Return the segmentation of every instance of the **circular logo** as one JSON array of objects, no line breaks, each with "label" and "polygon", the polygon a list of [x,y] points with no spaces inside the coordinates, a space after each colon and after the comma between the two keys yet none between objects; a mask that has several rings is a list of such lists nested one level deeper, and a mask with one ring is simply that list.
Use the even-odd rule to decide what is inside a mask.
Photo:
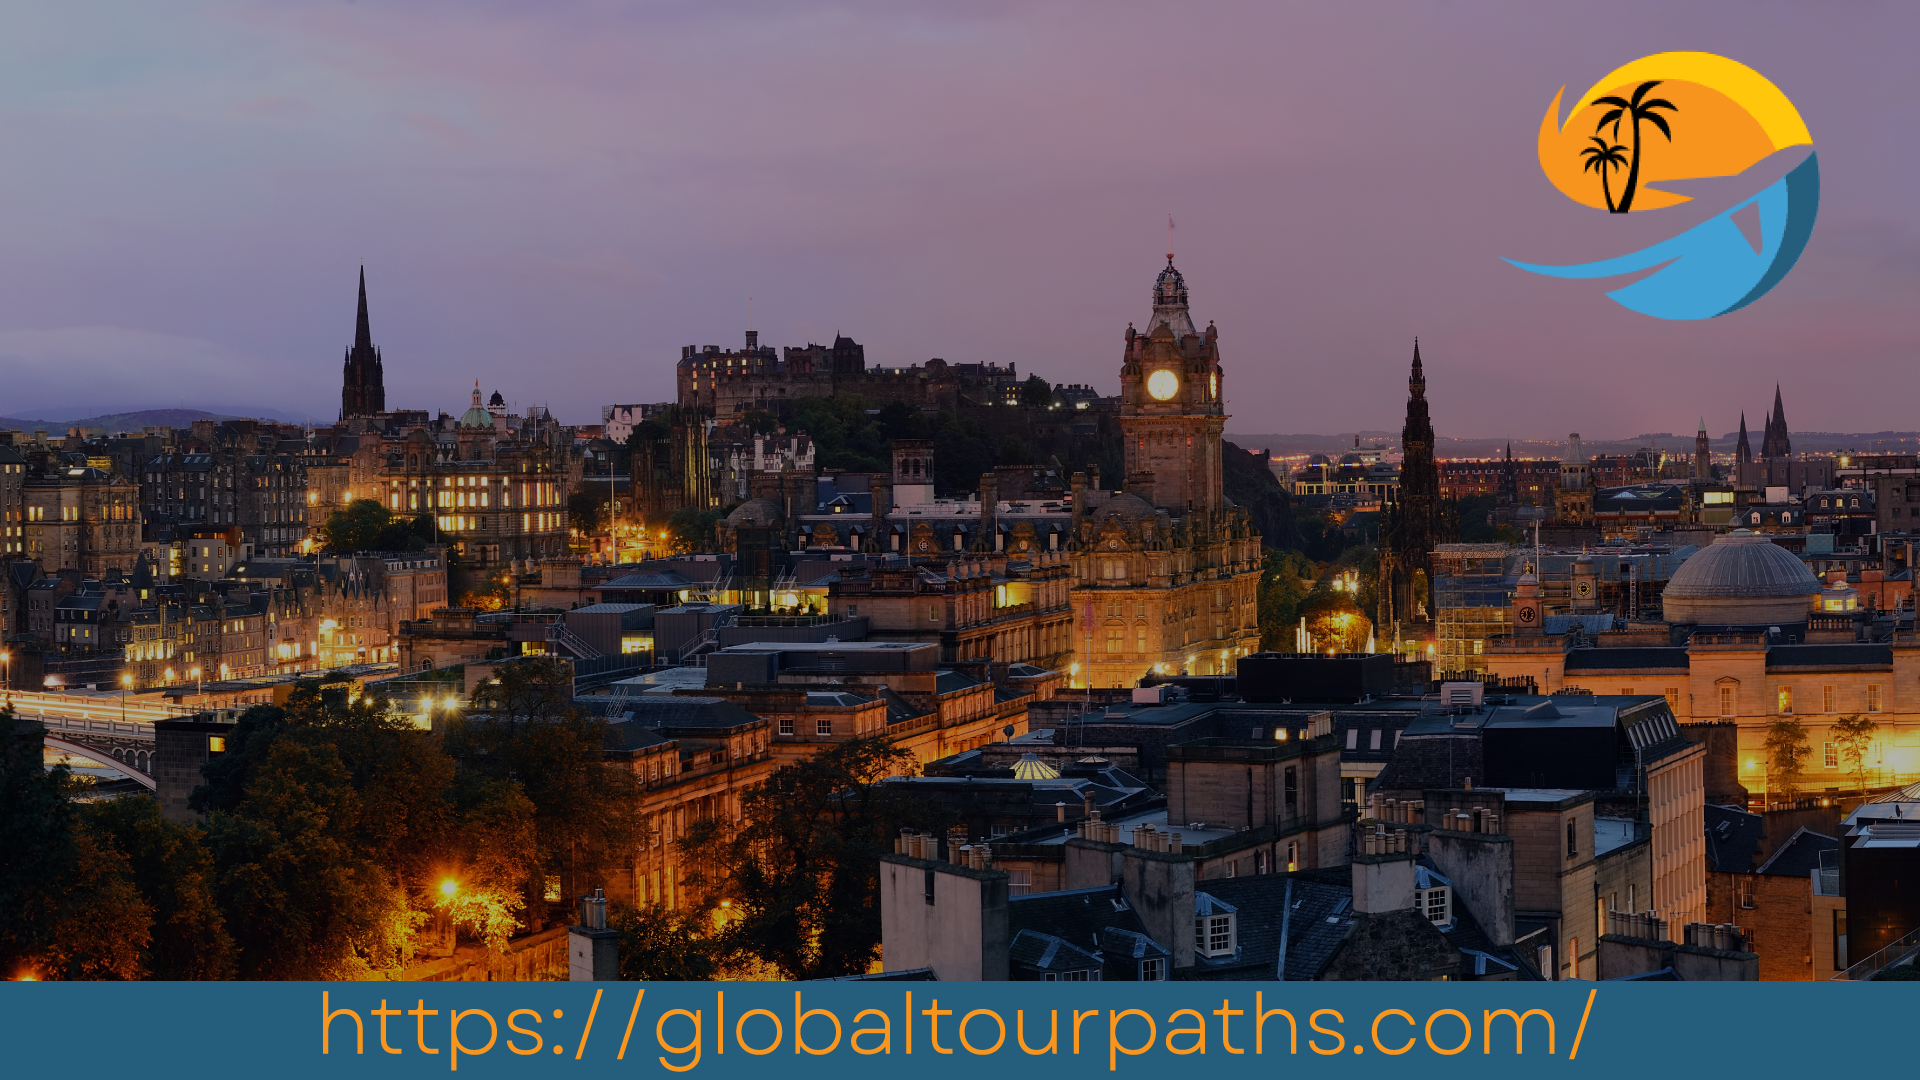
[{"label": "circular logo", "polygon": [[1561,264],[1506,260],[1524,270],[1555,278],[1593,280],[1636,276],[1606,295],[1627,308],[1657,318],[1680,320],[1712,318],[1738,310],[1766,295],[1791,270],[1810,238],[1819,203],[1820,175],[1810,133],[1795,106],[1772,82],[1744,64],[1709,53],[1671,52],[1641,58],[1612,71],[1574,101],[1561,121],[1563,88],[1554,97],[1537,134],[1539,162],[1548,180],[1574,203],[1622,221],[1633,215],[1671,211],[1699,201],[1691,216],[1711,215],[1648,247],[1595,261]]}]

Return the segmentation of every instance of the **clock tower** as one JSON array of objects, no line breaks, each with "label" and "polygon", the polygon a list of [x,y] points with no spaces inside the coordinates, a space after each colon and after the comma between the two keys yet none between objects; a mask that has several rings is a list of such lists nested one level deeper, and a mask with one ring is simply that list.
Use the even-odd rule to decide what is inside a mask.
[{"label": "clock tower", "polygon": [[1222,508],[1222,438],[1225,420],[1216,328],[1210,323],[1204,332],[1197,332],[1189,315],[1187,287],[1170,254],[1154,285],[1152,314],[1144,334],[1129,324],[1122,373],[1120,422],[1126,480],[1130,490],[1145,489],[1143,474],[1151,473],[1151,504],[1179,518],[1195,511],[1207,518]]}]

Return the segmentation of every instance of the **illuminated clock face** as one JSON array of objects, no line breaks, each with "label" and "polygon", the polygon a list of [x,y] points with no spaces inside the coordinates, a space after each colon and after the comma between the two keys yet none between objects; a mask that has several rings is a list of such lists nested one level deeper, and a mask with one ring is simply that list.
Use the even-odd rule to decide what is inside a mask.
[{"label": "illuminated clock face", "polygon": [[1179,392],[1179,380],[1176,374],[1169,370],[1162,369],[1151,373],[1147,383],[1148,392],[1155,400],[1164,401],[1172,399]]},{"label": "illuminated clock face", "polygon": [[1518,619],[1523,623],[1530,623],[1534,621],[1536,617],[1535,611],[1530,607],[1522,607],[1517,613]]}]

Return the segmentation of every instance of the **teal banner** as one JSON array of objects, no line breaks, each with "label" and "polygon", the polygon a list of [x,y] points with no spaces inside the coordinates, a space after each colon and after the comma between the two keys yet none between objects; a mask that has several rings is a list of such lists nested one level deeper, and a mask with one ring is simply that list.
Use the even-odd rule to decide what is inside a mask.
[{"label": "teal banner", "polygon": [[[12,1075],[37,1076],[99,1066],[96,1050],[107,1049],[145,1075],[424,1076],[447,1072],[485,1076],[615,1075],[764,1076],[769,1068],[837,1078],[878,1077],[907,1066],[916,1076],[1041,1075],[1104,1073],[1160,1077],[1168,1067],[1199,1067],[1226,1075],[1271,1075],[1276,1068],[1354,1077],[1417,1070],[1421,1076],[1677,1073],[1735,1067],[1777,1075],[1850,1069],[1910,1067],[1904,1025],[1920,1004],[1920,988],[1905,984],[1274,983],[1110,984],[985,983],[633,984],[456,982],[288,984],[11,983],[0,985],[0,1026]],[[1791,1037],[1767,1036],[1769,1017],[1792,1016]],[[1837,1048],[1831,1032],[1862,1032]]]}]

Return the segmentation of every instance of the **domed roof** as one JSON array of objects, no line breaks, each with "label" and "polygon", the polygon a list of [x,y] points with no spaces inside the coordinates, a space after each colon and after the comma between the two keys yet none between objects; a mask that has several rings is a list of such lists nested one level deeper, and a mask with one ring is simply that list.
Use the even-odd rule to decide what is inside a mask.
[{"label": "domed roof", "polygon": [[1714,598],[1782,598],[1818,595],[1821,585],[1799,558],[1772,542],[1769,537],[1746,530],[1737,530],[1716,538],[1712,544],[1687,558],[1676,570],[1662,594],[1667,598],[1697,599]]},{"label": "domed roof", "polygon": [[476,379],[470,408],[462,416],[458,423],[460,428],[492,428],[494,424],[493,417],[482,407],[479,386]]},{"label": "domed roof", "polygon": [[1135,522],[1154,519],[1159,513],[1153,506],[1137,496],[1125,493],[1114,496],[1093,511],[1095,520],[1103,521],[1110,515],[1117,515],[1125,522]]},{"label": "domed roof", "polygon": [[783,508],[777,500],[765,497],[750,499],[732,511],[727,517],[727,523],[734,527],[766,527],[779,524],[784,516]]}]

